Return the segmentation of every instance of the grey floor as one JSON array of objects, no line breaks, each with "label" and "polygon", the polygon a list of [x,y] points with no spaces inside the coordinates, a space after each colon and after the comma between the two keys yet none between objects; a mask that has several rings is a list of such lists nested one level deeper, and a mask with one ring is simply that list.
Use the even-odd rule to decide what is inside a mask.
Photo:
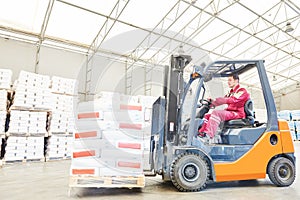
[{"label": "grey floor", "polygon": [[[289,187],[275,187],[267,178],[258,180],[230,182],[218,183],[210,184],[204,191],[193,193],[181,193],[176,190],[171,183],[163,182],[160,176],[146,178],[146,186],[141,189],[130,189],[124,188],[120,189],[114,188],[109,189],[101,188],[74,188],[70,190],[72,196],[68,197],[69,187],[69,174],[70,160],[61,160],[63,161],[39,162],[34,162],[7,164],[3,165],[0,169],[0,200],[13,200],[41,199],[45,200],[74,199],[107,199],[111,200],[116,199],[129,200],[138,199],[144,199],[142,200],[161,198],[165,200],[172,199],[180,200],[181,199],[231,199],[245,199],[250,200],[271,199],[269,200],[283,199],[287,200],[300,198],[300,177],[296,176],[295,182]],[[296,156],[300,154],[300,142],[295,142]],[[297,172],[300,170],[298,157],[296,165]]]}]

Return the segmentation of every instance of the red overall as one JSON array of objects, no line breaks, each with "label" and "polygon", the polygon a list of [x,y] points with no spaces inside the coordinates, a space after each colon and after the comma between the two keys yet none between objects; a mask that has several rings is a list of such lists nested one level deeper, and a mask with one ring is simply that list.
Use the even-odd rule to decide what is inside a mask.
[{"label": "red overall", "polygon": [[215,106],[226,104],[229,106],[224,110],[215,110],[210,114],[205,114],[204,118],[204,122],[199,132],[204,132],[211,138],[213,138],[221,122],[236,119],[240,119],[245,118],[244,106],[246,102],[246,101],[250,99],[250,95],[246,90],[245,88],[241,88],[239,84],[229,91],[231,92],[224,97],[215,98],[217,99],[211,103]]}]

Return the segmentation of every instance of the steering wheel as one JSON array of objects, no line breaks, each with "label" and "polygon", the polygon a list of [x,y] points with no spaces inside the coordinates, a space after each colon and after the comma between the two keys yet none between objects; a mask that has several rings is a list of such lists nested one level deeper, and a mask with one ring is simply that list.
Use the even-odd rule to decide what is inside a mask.
[{"label": "steering wheel", "polygon": [[216,108],[215,107],[212,103],[212,101],[207,99],[201,99],[199,102],[203,105],[205,105],[212,109]]}]

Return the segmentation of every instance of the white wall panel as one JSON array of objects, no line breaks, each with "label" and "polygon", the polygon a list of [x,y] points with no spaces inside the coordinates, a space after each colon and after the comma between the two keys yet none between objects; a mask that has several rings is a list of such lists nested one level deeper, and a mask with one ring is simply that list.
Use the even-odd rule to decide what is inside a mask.
[{"label": "white wall panel", "polygon": [[[91,81],[91,86],[87,88],[87,91],[89,91],[89,93],[95,94],[101,91],[108,91],[124,93],[125,83],[123,78],[125,71],[125,64],[117,61],[113,61],[112,59],[97,55],[95,55],[91,60],[89,63],[89,67],[92,72],[90,77],[89,73],[86,79]],[[80,81],[80,84],[85,84],[85,81]],[[86,67],[86,64],[83,65]]]},{"label": "white wall panel", "polygon": [[299,110],[300,108],[300,89],[292,93],[290,93],[286,95],[281,97],[280,111],[281,110]]},{"label": "white wall panel", "polygon": [[[89,62],[92,67],[92,73],[91,82],[90,93],[98,93],[101,91],[109,91],[121,93],[126,93],[126,78],[127,80],[128,86],[131,85],[131,95],[145,95],[145,68],[140,66],[135,66],[131,67],[127,72],[127,76],[125,75],[126,71],[126,64],[122,62],[113,60],[112,59],[97,55]],[[151,95],[162,95],[163,74],[162,70],[156,70],[147,76],[152,76],[146,80],[152,79],[151,84],[153,84],[151,88]],[[84,85],[84,81],[80,83]],[[130,70],[133,69],[133,71]]]},{"label": "white wall panel", "polygon": [[[62,50],[46,47],[42,47],[40,51],[40,59],[39,64],[38,73],[43,74],[45,74],[51,76],[58,76],[66,78],[75,79],[79,80],[77,81],[85,82],[85,75],[86,65],[85,67],[86,59],[86,55],[81,54]],[[84,92],[85,90],[84,86],[83,84],[79,84],[78,92]]]},{"label": "white wall panel", "polygon": [[[86,56],[82,54],[56,49],[45,47],[41,47],[40,51],[40,55],[38,69],[38,73],[51,76],[58,76],[80,80],[85,81],[85,68],[84,64],[86,60]],[[12,81],[18,78],[20,71],[23,70],[31,72],[35,71],[36,56],[37,48],[35,45],[13,40],[8,39],[0,38],[0,68],[7,68],[12,70],[13,74]],[[78,91],[84,91],[84,87],[80,87]]]},{"label": "white wall panel", "polygon": [[61,77],[76,79],[78,76],[81,68],[86,60],[86,56],[82,54],[56,49],[45,47],[41,47],[40,53],[40,57],[39,68],[38,73],[45,74],[52,76],[63,76]]},{"label": "white wall panel", "polygon": [[7,68],[12,70],[13,71],[13,75],[12,80],[15,80],[18,76],[20,71],[23,70],[34,72],[35,61],[36,55],[36,47],[33,45],[26,43],[16,41],[9,39],[0,38],[0,68]]}]

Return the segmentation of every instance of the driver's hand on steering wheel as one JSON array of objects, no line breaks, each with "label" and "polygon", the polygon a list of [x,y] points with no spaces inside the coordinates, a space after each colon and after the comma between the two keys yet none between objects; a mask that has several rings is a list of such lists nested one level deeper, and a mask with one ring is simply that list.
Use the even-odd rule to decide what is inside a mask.
[{"label": "driver's hand on steering wheel", "polygon": [[210,97],[207,98],[207,99],[210,103],[210,108],[215,108],[217,106],[213,104],[214,101],[215,100]]},{"label": "driver's hand on steering wheel", "polygon": [[217,106],[212,102],[214,101],[211,101],[210,108],[215,108]]}]

